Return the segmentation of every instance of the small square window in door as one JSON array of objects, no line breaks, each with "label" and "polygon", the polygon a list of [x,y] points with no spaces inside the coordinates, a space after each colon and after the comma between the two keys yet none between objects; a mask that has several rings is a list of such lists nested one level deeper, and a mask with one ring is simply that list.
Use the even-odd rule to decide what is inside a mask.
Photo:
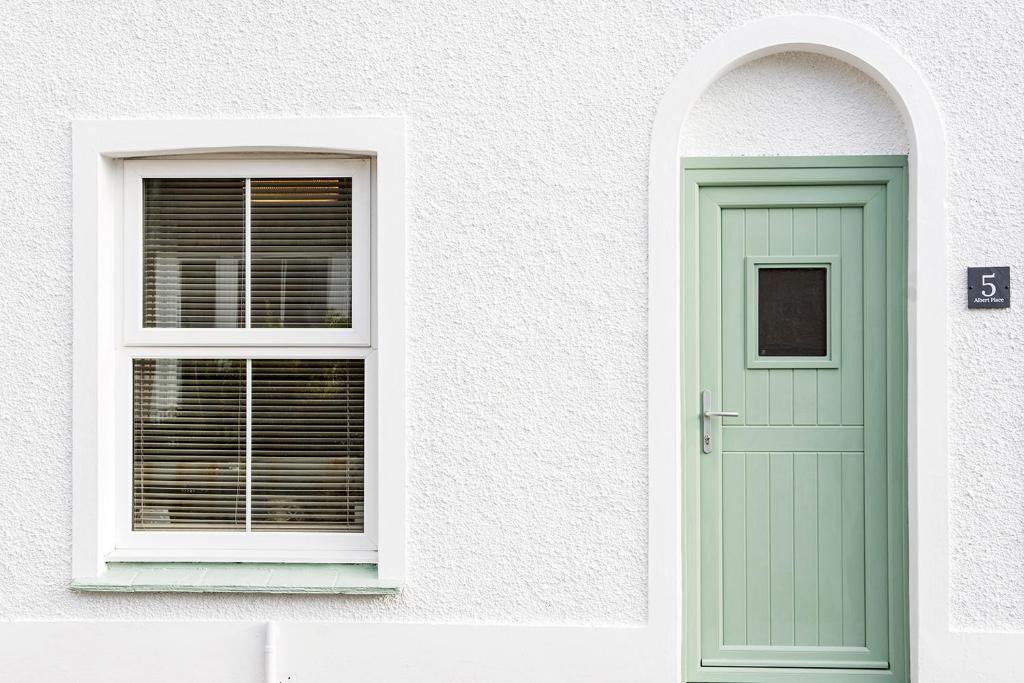
[{"label": "small square window in door", "polygon": [[827,270],[823,267],[783,268],[758,268],[758,355],[762,357],[825,357],[828,353],[828,335]]},{"label": "small square window in door", "polygon": [[758,256],[747,258],[746,279],[746,343],[748,368],[838,368],[840,333],[840,280],[838,256]]}]

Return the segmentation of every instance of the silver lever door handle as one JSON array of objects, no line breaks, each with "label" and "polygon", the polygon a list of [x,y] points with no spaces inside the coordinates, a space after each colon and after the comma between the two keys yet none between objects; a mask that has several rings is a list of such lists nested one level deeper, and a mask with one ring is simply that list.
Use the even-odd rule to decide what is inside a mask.
[{"label": "silver lever door handle", "polygon": [[738,417],[740,413],[731,411],[716,411],[711,409],[711,392],[705,389],[702,393],[702,448],[704,453],[712,453],[711,417]]}]

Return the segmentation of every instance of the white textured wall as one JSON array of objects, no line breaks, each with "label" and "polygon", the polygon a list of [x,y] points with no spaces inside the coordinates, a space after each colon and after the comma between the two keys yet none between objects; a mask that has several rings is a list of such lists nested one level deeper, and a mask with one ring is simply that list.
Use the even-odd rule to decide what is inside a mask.
[{"label": "white textured wall", "polygon": [[[94,0],[80,3],[3,3],[0,25],[0,434],[0,617],[11,619],[295,619],[600,624],[641,622],[645,616],[646,480],[645,349],[647,164],[653,113],[666,88],[687,57],[713,36],[759,17],[792,12],[832,13],[872,26],[909,57],[932,85],[948,127],[950,188],[946,199],[950,213],[951,414],[954,617],[965,628],[1024,629],[1024,301],[1010,311],[969,313],[963,308],[962,269],[966,264],[1022,264],[1021,175],[1024,152],[1024,55],[1019,8],[1004,2],[742,0],[602,3],[490,2],[237,3],[220,0],[127,3]],[[408,121],[409,586],[401,598],[108,595],[78,595],[68,591],[70,545],[71,263],[70,120],[79,118],[320,116],[402,114]],[[727,76],[695,114],[691,153],[847,153],[900,151],[905,144],[884,96],[855,72],[820,58],[780,57]],[[760,138],[744,132],[759,96],[763,115],[783,121],[763,105],[828,119],[800,121]]]},{"label": "white textured wall", "polygon": [[903,121],[893,102],[878,84],[862,72],[838,60],[817,54],[803,53],[782,53],[747,63],[723,75],[701,98],[688,117],[679,146],[680,154],[688,156],[746,156],[872,154],[908,154],[909,142]]}]

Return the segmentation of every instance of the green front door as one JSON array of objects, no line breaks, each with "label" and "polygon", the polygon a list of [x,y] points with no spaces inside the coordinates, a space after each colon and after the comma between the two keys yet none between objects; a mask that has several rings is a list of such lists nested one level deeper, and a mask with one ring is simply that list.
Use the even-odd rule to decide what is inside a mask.
[{"label": "green front door", "polygon": [[[689,680],[742,681],[865,679],[905,680],[905,354],[904,350],[905,290],[904,168],[892,160],[883,167],[691,169],[686,172],[696,239],[696,271],[697,385],[685,390],[699,392],[696,414],[685,415],[697,437],[683,452],[696,461],[697,520],[688,520],[700,554],[690,565],[697,574],[696,618],[689,622],[699,630],[698,660]],[[735,417],[702,414],[706,411],[737,412]]]}]

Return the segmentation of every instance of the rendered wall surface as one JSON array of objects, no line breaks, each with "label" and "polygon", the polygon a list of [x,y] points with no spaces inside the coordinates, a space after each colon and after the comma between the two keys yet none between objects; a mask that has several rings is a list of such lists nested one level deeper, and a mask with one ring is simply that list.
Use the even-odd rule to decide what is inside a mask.
[{"label": "rendered wall surface", "polygon": [[[0,619],[235,620],[265,619],[611,625],[641,624],[646,613],[647,483],[646,405],[647,178],[652,120],[663,93],[688,56],[716,35],[761,17],[794,12],[838,15],[870,26],[907,55],[930,83],[945,119],[949,144],[947,205],[950,217],[950,410],[953,615],[958,627],[1024,631],[1024,310],[966,311],[961,276],[966,265],[1016,265],[1024,258],[1024,227],[1020,226],[1024,47],[1018,38],[1024,19],[1010,3],[757,0],[595,3],[501,2],[302,4],[206,1],[171,3],[4,4],[0,25],[0,331]],[[213,595],[82,595],[69,592],[71,529],[71,188],[70,123],[72,119],[344,116],[404,115],[408,133],[408,587],[398,598]],[[826,58],[784,55],[748,65],[722,78],[692,115],[681,150],[691,154],[780,154],[902,153],[908,145],[898,116],[882,91],[859,72]]]},{"label": "rendered wall surface", "polygon": [[878,84],[862,72],[838,60],[812,53],[782,53],[747,63],[723,75],[703,96],[689,116],[680,140],[679,151],[682,156],[743,156],[869,154],[907,154],[910,147],[902,117],[889,97]]}]

